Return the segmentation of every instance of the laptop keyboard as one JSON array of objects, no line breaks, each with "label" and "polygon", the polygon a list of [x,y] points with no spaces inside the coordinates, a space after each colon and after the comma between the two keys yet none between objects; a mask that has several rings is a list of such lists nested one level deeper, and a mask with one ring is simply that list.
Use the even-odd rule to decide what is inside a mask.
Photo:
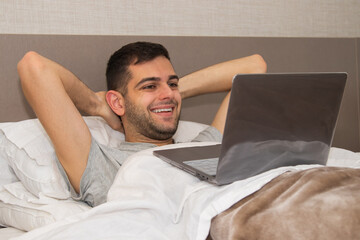
[{"label": "laptop keyboard", "polygon": [[215,176],[217,171],[218,160],[220,159],[216,158],[208,158],[210,159],[196,160],[188,161],[184,161],[183,163],[196,169],[205,173],[209,175]]}]

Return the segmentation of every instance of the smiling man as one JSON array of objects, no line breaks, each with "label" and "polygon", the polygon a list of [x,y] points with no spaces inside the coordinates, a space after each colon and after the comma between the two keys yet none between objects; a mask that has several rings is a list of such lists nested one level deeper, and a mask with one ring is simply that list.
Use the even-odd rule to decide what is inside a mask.
[{"label": "smiling man", "polygon": [[[108,88],[110,89],[107,93],[107,101],[114,112],[122,118],[126,139],[129,142],[146,142],[161,145],[172,143],[172,136],[175,134],[180,115],[181,103],[181,98],[179,90],[179,78],[175,73],[168,54],[160,45],[143,43],[137,43],[125,46],[114,54],[110,59],[108,64],[107,73]],[[124,65],[128,65],[127,74],[122,73],[117,66],[119,61]],[[133,55],[128,55],[127,52],[134,53],[128,49],[132,48],[139,52],[137,56]],[[121,79],[122,75],[131,76],[131,81]],[[141,52],[145,51],[146,47],[148,55],[142,55]]]},{"label": "smiling man", "polygon": [[[137,42],[126,45],[114,53],[109,59],[106,73],[108,92],[93,92],[68,70],[56,63],[34,52],[28,52],[18,64],[18,70],[24,94],[50,138],[54,146],[58,160],[58,166],[66,181],[74,199],[83,201],[94,207],[106,201],[106,196],[118,170],[126,158],[135,152],[153,147],[174,143],[173,136],[177,129],[181,108],[181,99],[202,94],[230,90],[233,76],[238,73],[262,73],[266,71],[266,64],[260,55],[254,55],[229,61],[211,66],[188,75],[180,79],[176,74],[171,63],[167,50],[160,44],[144,42]],[[81,115],[80,110],[90,115],[103,117],[112,128],[124,132],[126,141],[120,144],[118,148],[110,148],[97,143],[91,135],[90,131]],[[197,136],[193,141],[221,141],[221,136],[224,127],[228,102],[228,95],[224,100],[212,124]]]}]

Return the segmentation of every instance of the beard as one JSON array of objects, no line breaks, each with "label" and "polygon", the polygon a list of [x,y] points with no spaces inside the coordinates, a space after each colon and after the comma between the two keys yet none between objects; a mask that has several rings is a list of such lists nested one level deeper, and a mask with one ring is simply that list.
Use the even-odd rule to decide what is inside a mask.
[{"label": "beard", "polygon": [[[177,129],[180,116],[180,114],[177,115],[173,121],[173,126],[165,126],[161,123],[157,123],[151,116],[151,115],[146,112],[140,107],[134,104],[129,100],[125,98],[124,104],[125,102],[126,116],[129,123],[131,123],[137,132],[148,138],[158,140],[166,140],[172,138],[175,133]],[[178,103],[172,101],[169,103],[175,104],[177,109]]]}]

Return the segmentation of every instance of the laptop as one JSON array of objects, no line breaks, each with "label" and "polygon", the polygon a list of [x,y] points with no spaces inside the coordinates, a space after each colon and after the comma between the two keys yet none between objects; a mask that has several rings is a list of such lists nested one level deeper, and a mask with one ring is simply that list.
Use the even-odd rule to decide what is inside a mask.
[{"label": "laptop", "polygon": [[278,167],[308,164],[326,164],[333,137],[347,77],[347,73],[267,73],[265,74],[239,74],[234,77],[223,137],[221,144],[205,146],[180,148],[154,151],[154,155],[194,175],[203,180],[219,185],[229,184],[235,181],[248,178]]}]

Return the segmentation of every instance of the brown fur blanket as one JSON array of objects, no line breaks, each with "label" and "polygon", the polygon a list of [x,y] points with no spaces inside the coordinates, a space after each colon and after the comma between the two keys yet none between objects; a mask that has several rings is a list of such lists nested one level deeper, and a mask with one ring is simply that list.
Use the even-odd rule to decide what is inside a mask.
[{"label": "brown fur blanket", "polygon": [[287,172],[274,179],[256,192],[240,201],[224,212],[215,217],[212,221],[209,238],[214,240],[241,239],[250,240],[254,239],[261,240],[288,240],[292,239],[301,240],[323,239],[330,240],[360,239],[360,169],[329,167],[322,167],[296,172]]}]

